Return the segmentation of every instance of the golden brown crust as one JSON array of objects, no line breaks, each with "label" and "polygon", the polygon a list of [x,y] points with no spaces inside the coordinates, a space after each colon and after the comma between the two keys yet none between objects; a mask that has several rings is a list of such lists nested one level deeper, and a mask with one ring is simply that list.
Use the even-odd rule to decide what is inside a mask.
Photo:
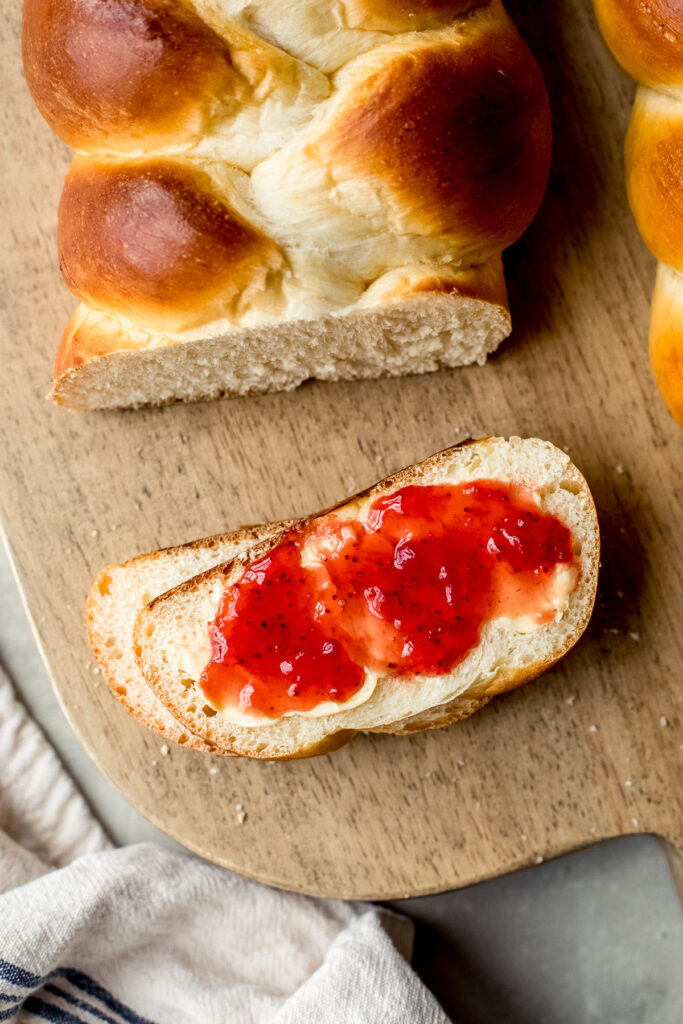
[{"label": "golden brown crust", "polygon": [[650,355],[657,383],[672,414],[679,424],[683,427],[683,276],[668,268],[660,265],[653,298],[650,332]]},{"label": "golden brown crust", "polygon": [[501,259],[493,259],[485,264],[454,271],[428,274],[408,271],[404,274],[398,272],[397,277],[385,290],[377,291],[376,296],[388,301],[403,299],[423,295],[444,295],[464,297],[487,302],[499,306],[509,313],[509,303]]},{"label": "golden brown crust", "polygon": [[23,57],[27,81],[37,106],[54,131],[73,148],[148,146],[197,134],[201,127],[202,113],[217,97],[226,93],[240,98],[246,87],[241,74],[234,68],[229,47],[183,0],[25,0],[23,10]]},{"label": "golden brown crust", "polygon": [[119,321],[109,317],[95,326],[85,315],[81,306],[71,318],[62,336],[55,361],[54,374],[55,382],[70,371],[74,371],[86,362],[115,351],[139,348],[138,342],[134,334],[124,329]]},{"label": "golden brown crust", "polygon": [[638,81],[652,85],[683,85],[683,7],[680,0],[593,0],[601,30],[617,61]]},{"label": "golden brown crust", "polygon": [[402,229],[421,235],[451,236],[467,250],[485,255],[504,249],[523,233],[539,207],[547,181],[552,143],[548,100],[539,68],[513,25],[502,12],[487,11],[467,22],[467,31],[445,30],[433,36],[430,44],[389,53],[349,91],[349,98],[311,148],[330,169],[335,182],[351,178],[374,178],[387,188]]},{"label": "golden brown crust", "polygon": [[683,272],[683,97],[678,91],[683,85],[683,3],[679,0],[594,0],[598,22],[608,44],[619,63],[640,83],[626,140],[626,178],[629,201],[643,239],[660,262],[653,301],[650,332],[650,354],[657,383],[673,415],[683,428],[683,309],[681,303],[681,281],[670,267]]},{"label": "golden brown crust", "polygon": [[88,305],[128,317],[142,324],[176,331],[228,313],[255,292],[263,289],[269,276],[284,268],[285,259],[278,245],[238,214],[225,199],[218,196],[207,173],[169,158],[115,164],[98,158],[76,157],[66,178],[59,209],[59,249],[61,272],[69,288]]},{"label": "golden brown crust", "polygon": [[641,234],[652,253],[662,262],[683,271],[683,101],[678,103],[664,99],[646,90],[641,90],[638,95],[626,140],[626,169],[629,200]]},{"label": "golden brown crust", "polygon": [[439,28],[485,4],[488,0],[344,0],[343,8],[345,25],[351,28],[395,33]]},{"label": "golden brown crust", "polygon": [[[538,68],[498,0],[342,0],[321,12],[314,2],[297,4],[292,32],[307,54],[317,45],[337,52],[339,75],[330,77],[288,52],[256,36],[253,27],[277,39],[282,16],[273,0],[225,9],[211,0],[25,0],[23,40],[26,77],[39,107],[56,132],[80,151],[67,178],[60,213],[61,264],[68,284],[101,320],[97,325],[78,317],[67,328],[58,354],[53,398],[64,405],[79,366],[120,351],[124,357],[113,373],[120,383],[129,372],[134,395],[137,364],[125,351],[150,345],[161,350],[170,335],[206,325],[208,338],[225,337],[224,324],[244,329],[365,309],[363,287],[380,281],[404,250],[404,263],[480,263],[520,236],[540,202],[549,170],[550,128],[547,99]],[[274,203],[254,210],[246,176],[276,155],[292,151],[305,169],[309,147],[323,158],[322,179],[330,172],[330,189],[306,188],[299,213],[287,201],[284,178],[280,207],[277,172],[267,190]],[[472,286],[459,288],[437,273],[405,294],[481,296]],[[307,221],[327,193],[335,196],[322,240],[309,231]],[[366,221],[377,232],[375,257],[368,263],[359,243]],[[92,385],[96,406],[101,384],[82,373],[83,388],[74,405],[89,406],[83,395]],[[493,301],[507,308],[500,281]],[[382,365],[371,372],[353,368],[352,374],[380,376]],[[181,389],[194,390],[190,369]],[[119,319],[118,324],[103,324],[104,315]]]}]

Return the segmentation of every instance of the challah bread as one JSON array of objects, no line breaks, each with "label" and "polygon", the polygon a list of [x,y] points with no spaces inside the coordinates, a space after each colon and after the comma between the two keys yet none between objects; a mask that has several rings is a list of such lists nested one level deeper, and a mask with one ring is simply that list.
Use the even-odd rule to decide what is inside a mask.
[{"label": "challah bread", "polygon": [[[107,635],[128,651],[132,613],[139,608],[132,647],[143,678],[189,736],[196,737],[215,752],[270,759],[301,757],[332,750],[360,731],[403,733],[441,726],[471,714],[494,695],[523,684],[557,662],[577,641],[590,619],[597,583],[600,532],[587,482],[565,454],[543,440],[488,439],[451,448],[397,474],[318,517],[285,527],[242,553],[191,578],[141,607],[143,599],[188,566],[176,552],[161,553],[162,564],[176,562],[162,578],[148,560],[115,569],[131,601],[126,601],[125,626],[105,625],[106,605],[91,597],[90,632],[98,657],[105,673],[119,673],[106,659]],[[383,572],[422,572],[420,559],[430,559],[430,547],[450,527],[439,510],[443,498],[464,500],[465,528],[476,531],[485,523],[481,548],[448,534],[439,571],[406,580],[401,622],[416,614],[415,634],[382,616],[382,600],[393,601],[390,590],[368,585],[355,593],[349,576],[334,577],[333,558],[349,556],[343,571],[363,560],[362,539],[348,551],[344,544],[362,530],[383,543],[384,515],[396,515],[402,531]],[[326,563],[333,586],[305,592],[303,600],[315,603],[317,622],[334,622],[336,614],[349,616],[340,632],[328,632],[322,651],[338,661],[313,661],[313,691],[305,690],[305,618],[286,628],[287,607],[299,607],[279,562],[295,543],[300,554],[299,573]],[[511,549],[531,551],[533,544],[524,524],[550,531],[536,551],[546,553],[536,566],[516,567],[500,591],[513,605],[491,603],[498,611],[481,620],[451,664],[451,653],[473,623],[483,559],[493,572],[504,572],[503,536]],[[223,672],[228,651],[238,653],[245,644],[245,663],[264,657],[262,678],[252,673],[237,702],[220,698],[212,670]],[[283,600],[282,634],[265,603],[241,621],[242,636],[222,633],[225,609],[239,609],[240,594],[252,586],[266,601]],[[443,587],[456,616],[451,626],[435,627],[432,587]],[[296,663],[296,685],[277,692],[266,685],[266,667],[274,657],[288,681]],[[365,666],[350,692],[343,691],[346,650]],[[393,668],[380,669],[388,629],[394,628],[388,650],[400,652]],[[550,535],[564,537],[565,555],[555,564],[550,558]],[[413,501],[426,502],[417,520],[400,518]],[[500,501],[511,502],[506,520],[488,520]],[[221,539],[211,555],[203,541],[201,559],[218,556],[226,541]],[[143,718],[159,728],[148,698]],[[137,694],[141,678],[129,669],[126,675]],[[369,563],[371,573],[384,563],[374,552]],[[344,607],[326,620],[330,601]],[[320,696],[327,672],[335,686]],[[269,713],[257,702],[264,699],[275,701]],[[288,644],[300,645],[300,654],[288,654]],[[448,558],[456,562],[455,575],[449,575]],[[106,570],[99,580],[112,578],[112,570]],[[434,660],[426,671],[425,652]],[[344,587],[344,600],[337,601],[339,587]],[[263,628],[256,644],[251,634]],[[283,711],[280,701],[295,703]]]},{"label": "challah bread", "polygon": [[650,336],[650,351],[657,382],[675,418],[683,427],[683,4],[678,0],[651,0],[647,4],[630,0],[594,0],[598,21],[608,45],[619,62],[639,83],[626,143],[626,176],[629,201],[642,236],[659,263],[653,300]]},{"label": "challah bread", "polygon": [[412,373],[484,360],[511,330],[501,252],[521,235],[539,207],[547,181],[551,138],[548,102],[540,71],[499,0],[423,0],[419,2],[262,0],[24,0],[23,46],[26,78],[37,105],[56,133],[77,151],[65,183],[59,214],[60,263],[66,283],[82,302],[64,334],[58,355],[52,397],[61,404],[82,408],[139,405],[290,388],[310,377],[336,379]]},{"label": "challah bread", "polygon": [[136,617],[145,604],[173,587],[214,566],[233,559],[269,537],[277,536],[294,522],[264,524],[258,527],[242,527],[232,532],[137,556],[123,564],[109,566],[100,572],[91,590],[86,605],[86,624],[89,641],[99,668],[111,691],[130,714],[165,739],[196,749],[211,750],[210,745],[192,734],[175,719],[147,685],[136,663],[133,652],[133,631]]}]

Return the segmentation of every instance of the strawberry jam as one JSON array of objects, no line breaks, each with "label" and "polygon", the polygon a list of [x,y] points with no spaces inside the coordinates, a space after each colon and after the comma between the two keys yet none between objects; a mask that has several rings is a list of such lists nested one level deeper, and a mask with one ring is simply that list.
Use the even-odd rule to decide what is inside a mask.
[{"label": "strawberry jam", "polygon": [[277,718],[288,712],[309,711],[324,702],[348,702],[364,683],[365,669],[405,678],[443,674],[453,668],[479,641],[482,624],[493,618],[531,619],[532,627],[551,621],[556,612],[552,600],[556,567],[575,565],[570,530],[555,517],[540,510],[531,492],[515,485],[483,480],[457,485],[408,486],[374,501],[360,519],[342,517],[343,511],[293,528],[262,560],[250,564],[239,581],[226,589],[215,621],[210,627],[213,654],[200,682],[207,697],[218,709],[233,706],[245,714]]}]

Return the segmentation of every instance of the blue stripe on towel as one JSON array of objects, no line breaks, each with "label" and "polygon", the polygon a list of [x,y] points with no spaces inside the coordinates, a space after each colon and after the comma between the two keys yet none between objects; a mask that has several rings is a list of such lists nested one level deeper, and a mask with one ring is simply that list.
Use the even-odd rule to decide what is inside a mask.
[{"label": "blue stripe on towel", "polygon": [[118,1015],[116,1020],[93,1004],[85,1000],[81,999],[65,990],[53,984],[46,984],[42,990],[57,996],[67,1002],[80,1009],[85,1011],[103,1021],[107,1024],[120,1024],[120,1015]]},{"label": "blue stripe on towel", "polygon": [[[97,1000],[128,1024],[155,1024],[150,1019],[144,1018],[122,1003],[96,981],[81,971],[71,968],[60,968],[43,977],[34,974],[0,958],[0,979],[21,988],[35,990],[45,986],[46,990],[70,1002],[76,1007],[83,1009],[102,1020],[106,1024],[118,1024],[114,1019],[95,1006],[79,999],[63,990],[46,984],[52,978],[63,978],[91,998]],[[23,1009],[57,1024],[82,1024],[82,1019],[71,1014],[34,996],[29,996],[23,1004]],[[0,1021],[9,1019],[17,1010],[22,999],[18,992],[16,996],[0,994],[0,1001],[16,1004],[6,1010],[0,1010]]]},{"label": "blue stripe on towel", "polygon": [[0,979],[7,981],[15,985],[27,988],[37,988],[45,979],[42,978],[4,960],[0,959]]},{"label": "blue stripe on towel", "polygon": [[74,1015],[52,1004],[47,1003],[35,996],[29,996],[24,1003],[22,1009],[24,1011],[43,1018],[53,1024],[84,1024],[83,1018]]},{"label": "blue stripe on towel", "polygon": [[128,1024],[155,1024],[151,1021],[139,1015],[123,1004],[93,979],[78,970],[69,968],[61,968],[52,973],[53,975],[63,977],[76,987],[79,988],[92,998],[98,999],[102,1003],[110,1010],[119,1015]]}]

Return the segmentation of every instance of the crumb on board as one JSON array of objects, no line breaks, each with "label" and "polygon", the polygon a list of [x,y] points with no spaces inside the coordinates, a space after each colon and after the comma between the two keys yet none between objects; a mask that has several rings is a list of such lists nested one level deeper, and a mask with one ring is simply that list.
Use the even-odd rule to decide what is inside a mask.
[{"label": "crumb on board", "polygon": [[169,748],[168,744],[165,743],[161,745],[160,750],[162,756],[166,757],[169,753]]},{"label": "crumb on board", "polygon": [[597,731],[597,727],[594,723],[588,727],[588,731],[592,733],[598,732]]},{"label": "crumb on board", "polygon": [[570,706],[571,706],[575,703],[576,697],[575,695],[570,695],[566,700],[566,704]]},{"label": "crumb on board", "polygon": [[668,726],[668,720],[666,716],[662,715],[659,720],[659,723],[662,728],[664,728]]}]

